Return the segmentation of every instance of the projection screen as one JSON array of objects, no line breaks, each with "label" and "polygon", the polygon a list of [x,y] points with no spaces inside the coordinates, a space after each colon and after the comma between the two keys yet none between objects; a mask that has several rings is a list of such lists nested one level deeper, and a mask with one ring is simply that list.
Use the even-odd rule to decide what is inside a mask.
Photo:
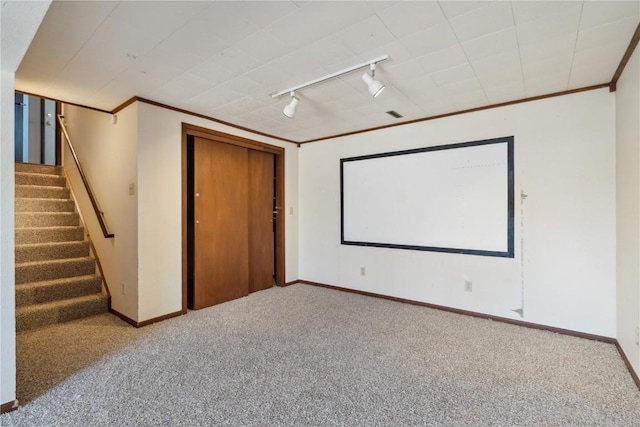
[{"label": "projection screen", "polygon": [[514,175],[513,136],[499,138],[354,157],[341,159],[341,243],[345,245],[369,246],[514,258]]}]

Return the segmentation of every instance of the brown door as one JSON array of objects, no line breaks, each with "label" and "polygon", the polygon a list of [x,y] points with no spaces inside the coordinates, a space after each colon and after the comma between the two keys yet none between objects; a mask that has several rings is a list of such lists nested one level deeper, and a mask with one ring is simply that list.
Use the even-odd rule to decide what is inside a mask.
[{"label": "brown door", "polygon": [[249,272],[248,185],[248,148],[213,141],[196,137],[194,143],[194,266],[193,303],[195,310],[248,295]]},{"label": "brown door", "polygon": [[249,257],[249,293],[269,288],[273,285],[274,267],[274,224],[273,220],[274,198],[274,154],[255,150],[249,150]]}]

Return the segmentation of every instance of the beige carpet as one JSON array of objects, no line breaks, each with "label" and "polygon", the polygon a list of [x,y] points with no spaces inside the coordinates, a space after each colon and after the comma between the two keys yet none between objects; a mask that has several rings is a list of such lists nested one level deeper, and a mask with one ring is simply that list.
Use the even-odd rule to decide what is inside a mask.
[{"label": "beige carpet", "polygon": [[1,426],[210,426],[217,425],[376,426],[405,425],[464,426],[640,426],[640,394],[613,345],[581,339],[301,284],[285,288],[273,288],[245,298],[136,330],[110,314],[18,334],[18,395],[22,408],[0,417]]}]

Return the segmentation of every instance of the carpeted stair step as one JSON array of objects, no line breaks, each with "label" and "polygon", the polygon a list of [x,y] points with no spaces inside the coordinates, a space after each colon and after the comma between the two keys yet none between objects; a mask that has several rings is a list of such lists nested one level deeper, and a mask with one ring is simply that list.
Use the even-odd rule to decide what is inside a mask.
[{"label": "carpeted stair step", "polygon": [[35,304],[41,304],[60,300],[85,296],[102,292],[102,281],[95,275],[82,276],[22,284],[16,286],[16,307],[20,307]]},{"label": "carpeted stair step", "polygon": [[40,198],[15,198],[15,212],[73,212],[75,209],[75,203],[69,199],[64,200],[60,199]]},{"label": "carpeted stair step", "polygon": [[31,305],[20,307],[16,309],[16,331],[24,331],[58,323],[60,323],[108,312],[109,298],[104,292],[97,294],[48,303]]},{"label": "carpeted stair step", "polygon": [[47,227],[68,226],[75,226],[79,225],[79,215],[75,212],[16,212],[15,217],[15,228],[22,228]]},{"label": "carpeted stair step", "polygon": [[81,226],[59,226],[60,227],[37,228],[39,227],[21,228],[16,228],[16,232],[15,241],[16,245],[52,242],[62,242],[84,240],[84,228]]},{"label": "carpeted stair step", "polygon": [[16,263],[15,280],[16,285],[32,282],[51,280],[62,278],[95,274],[95,260],[90,257],[34,262]]},{"label": "carpeted stair step", "polygon": [[25,163],[15,163],[15,172],[26,173],[32,173],[52,175],[60,175],[62,174],[60,166],[45,165],[41,164]]},{"label": "carpeted stair step", "polygon": [[66,187],[66,182],[64,176],[52,174],[44,174],[21,172],[15,172],[15,185],[34,185],[39,186],[62,187]]},{"label": "carpeted stair step", "polygon": [[15,262],[19,263],[40,261],[70,258],[77,258],[89,256],[89,245],[88,241],[72,241],[70,242],[58,242],[38,243],[18,245],[15,246]]},{"label": "carpeted stair step", "polygon": [[16,185],[15,196],[17,198],[27,198],[50,199],[69,199],[70,195],[69,189],[65,187],[34,185]]}]

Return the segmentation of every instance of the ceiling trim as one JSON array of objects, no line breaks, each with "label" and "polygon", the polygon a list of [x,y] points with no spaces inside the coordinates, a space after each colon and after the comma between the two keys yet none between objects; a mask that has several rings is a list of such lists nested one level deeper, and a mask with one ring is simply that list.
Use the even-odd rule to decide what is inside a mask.
[{"label": "ceiling trim", "polygon": [[611,83],[603,83],[601,84],[554,93],[494,104],[463,110],[443,114],[417,119],[391,124],[345,133],[303,141],[298,143],[299,145],[332,139],[340,137],[349,136],[378,130],[428,121],[465,114],[490,109],[503,107],[511,105],[534,101],[577,93],[609,87]]},{"label": "ceiling trim", "polygon": [[626,51],[611,81],[609,89],[612,92],[616,91],[617,82],[640,41],[640,25],[639,23]]},{"label": "ceiling trim", "polygon": [[59,99],[49,97],[34,93],[27,92],[19,90],[15,90],[16,93],[21,93],[21,94],[35,97],[43,99],[49,100],[60,103],[74,106],[91,110],[103,113],[110,114],[114,114],[109,111],[86,105],[70,102]]},{"label": "ceiling trim", "polygon": [[177,112],[208,120],[211,121],[255,134],[285,142],[291,143],[299,145],[297,141],[292,140],[255,130],[218,119],[202,114],[193,112],[183,109],[140,97],[134,96],[113,110],[112,113],[119,111],[136,101],[163,108]]}]

